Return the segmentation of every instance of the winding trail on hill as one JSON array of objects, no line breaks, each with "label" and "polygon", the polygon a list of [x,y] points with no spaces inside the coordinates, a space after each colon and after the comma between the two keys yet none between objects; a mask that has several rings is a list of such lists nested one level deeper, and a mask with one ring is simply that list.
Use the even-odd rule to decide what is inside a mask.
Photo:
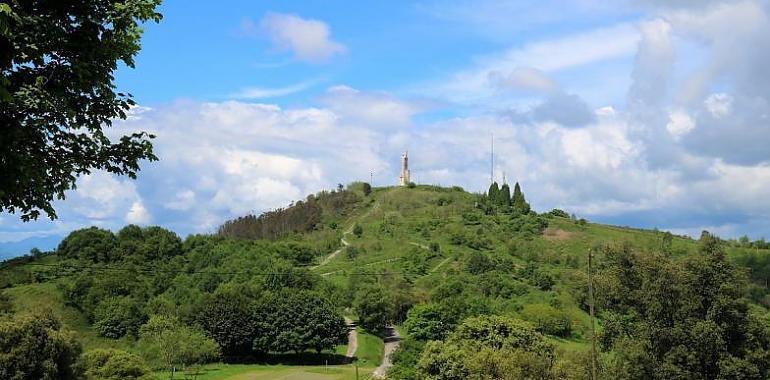
[{"label": "winding trail on hill", "polygon": [[446,258],[439,263],[433,268],[428,272],[430,273],[434,273],[442,266],[448,262],[453,258],[451,256]]},{"label": "winding trail on hill", "polygon": [[385,330],[384,347],[382,362],[371,375],[375,378],[384,378],[387,372],[393,365],[391,359],[392,353],[396,350],[400,343],[400,336],[397,330],[392,326],[387,326]]},{"label": "winding trail on hill", "polygon": [[[341,252],[346,249],[349,245],[349,243],[343,238],[342,237],[340,241],[341,241],[342,247],[341,247],[333,252],[322,260],[322,262],[317,265],[312,267],[313,270],[327,264],[332,260]],[[342,235],[347,234],[347,232],[346,232]]]},{"label": "winding trail on hill", "polygon": [[[332,260],[341,252],[347,248],[350,244],[345,240],[345,236],[352,233],[352,232],[356,223],[352,223],[349,228],[344,231],[340,241],[343,246],[336,250],[323,259],[319,264],[310,268],[312,270],[314,270],[329,263]],[[367,217],[374,211],[379,208],[379,202],[375,202],[372,208],[358,218],[359,220],[363,219]],[[333,272],[323,274],[321,275],[326,275],[330,274],[335,272]]]}]

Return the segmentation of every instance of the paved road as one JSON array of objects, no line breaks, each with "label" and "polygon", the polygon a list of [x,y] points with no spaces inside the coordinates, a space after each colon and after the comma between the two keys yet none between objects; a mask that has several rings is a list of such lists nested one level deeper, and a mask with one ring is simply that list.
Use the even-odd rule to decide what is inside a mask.
[{"label": "paved road", "polygon": [[384,378],[385,374],[387,373],[388,369],[392,367],[391,356],[400,343],[400,336],[393,326],[387,326],[384,341],[384,350],[382,362],[375,370],[372,375],[376,378]]},{"label": "paved road", "polygon": [[349,361],[352,361],[354,357],[357,350],[357,331],[355,323],[349,318],[345,317],[345,321],[349,328],[348,339],[348,343],[346,355]]}]

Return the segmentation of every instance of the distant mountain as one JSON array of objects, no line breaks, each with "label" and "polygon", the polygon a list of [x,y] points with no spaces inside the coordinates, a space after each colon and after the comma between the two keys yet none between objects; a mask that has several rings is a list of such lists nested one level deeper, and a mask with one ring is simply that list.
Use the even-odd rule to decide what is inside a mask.
[{"label": "distant mountain", "polygon": [[46,251],[55,249],[63,237],[58,235],[51,235],[49,236],[28,238],[20,241],[12,242],[0,242],[0,261],[27,254],[33,248],[37,248],[42,251]]}]

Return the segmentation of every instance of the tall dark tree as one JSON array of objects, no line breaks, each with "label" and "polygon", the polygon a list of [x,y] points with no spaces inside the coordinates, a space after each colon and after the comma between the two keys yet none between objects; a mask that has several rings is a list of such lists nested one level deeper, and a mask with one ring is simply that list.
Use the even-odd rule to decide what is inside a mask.
[{"label": "tall dark tree", "polygon": [[499,201],[499,205],[506,208],[511,206],[512,202],[511,198],[511,194],[509,185],[506,183],[504,184],[503,184],[500,190]]},{"label": "tall dark tree", "polygon": [[500,188],[497,182],[493,182],[490,186],[488,191],[487,196],[491,204],[497,204],[497,200],[499,199]]},{"label": "tall dark tree", "polygon": [[518,182],[516,182],[514,187],[514,191],[512,197],[512,206],[515,212],[519,214],[528,214],[530,211],[530,205],[526,201],[523,193]]},{"label": "tall dark tree", "polygon": [[228,356],[247,355],[251,353],[252,345],[256,332],[255,322],[253,316],[253,302],[243,294],[231,291],[227,291],[204,297],[203,301],[199,305],[195,318],[206,334],[217,342],[222,350],[223,355]]},{"label": "tall dark tree", "polygon": [[149,133],[138,132],[111,140],[104,131],[116,119],[125,119],[130,108],[135,104],[130,94],[116,92],[114,73],[120,61],[128,67],[134,67],[134,57],[140,49],[141,24],[148,21],[160,21],[161,15],[155,11],[161,0],[63,0],[51,1],[17,0],[0,2],[0,124],[3,128],[0,138],[0,211],[19,212],[24,221],[35,219],[43,212],[52,219],[57,218],[52,202],[55,198],[63,199],[67,190],[74,188],[78,176],[99,170],[135,178],[142,159],[155,160]]}]

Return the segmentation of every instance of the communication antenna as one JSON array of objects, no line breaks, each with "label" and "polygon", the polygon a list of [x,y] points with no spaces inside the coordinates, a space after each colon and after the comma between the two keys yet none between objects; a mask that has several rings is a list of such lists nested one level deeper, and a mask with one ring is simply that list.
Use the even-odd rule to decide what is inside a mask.
[{"label": "communication antenna", "polygon": [[494,136],[492,132],[491,135],[491,146],[490,167],[490,183],[491,185],[494,181]]}]

